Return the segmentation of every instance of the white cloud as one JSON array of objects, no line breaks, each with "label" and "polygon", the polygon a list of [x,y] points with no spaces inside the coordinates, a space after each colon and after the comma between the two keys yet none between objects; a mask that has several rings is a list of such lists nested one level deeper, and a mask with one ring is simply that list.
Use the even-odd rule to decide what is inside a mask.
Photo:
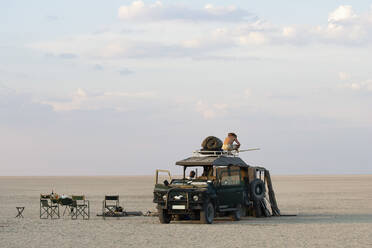
[{"label": "white cloud", "polygon": [[[258,21],[256,23],[256,30],[252,29],[252,24],[247,25],[237,28],[235,32],[239,34],[240,38],[240,44],[253,44],[257,45],[274,44],[283,44],[287,43],[292,44],[300,44],[300,45],[316,43],[329,44],[336,44],[348,46],[371,44],[372,40],[372,11],[366,12],[358,15],[353,11],[352,6],[346,6],[342,5],[329,13],[328,22],[323,25],[313,26],[293,25],[281,27],[266,22]],[[234,33],[230,31],[230,35]]]},{"label": "white cloud", "polygon": [[250,89],[245,89],[244,92],[244,96],[248,97],[252,96],[252,90]]},{"label": "white cloud", "polygon": [[[253,46],[278,45],[292,44],[296,45],[319,44],[352,46],[359,45],[367,45],[372,43],[372,10],[365,13],[355,14],[351,6],[341,6],[330,12],[328,20],[324,25],[312,26],[292,25],[280,26],[261,19],[248,21],[245,19],[251,15],[246,11],[232,6],[222,7],[210,5],[197,9],[191,9],[184,6],[164,4],[156,2],[151,5],[138,0],[128,5],[121,6],[119,10],[119,17],[123,20],[151,20],[151,22],[141,23],[136,23],[135,28],[141,29],[141,32],[124,33],[111,28],[109,32],[79,35],[68,37],[63,37],[57,40],[39,42],[29,45],[35,49],[56,56],[63,54],[74,54],[76,59],[80,61],[85,59],[92,60],[97,59],[97,63],[101,60],[124,59],[184,58],[205,57],[219,59],[218,52],[235,47],[245,47],[249,49]],[[194,20],[206,20],[195,25]],[[123,25],[129,25],[133,30],[133,25],[125,21]],[[123,74],[127,74],[119,68],[115,68]],[[213,23],[207,20],[218,21]]]},{"label": "white cloud", "polygon": [[335,10],[330,13],[328,18],[328,22],[332,23],[333,22],[337,22],[351,19],[357,17],[352,8],[352,6],[348,5],[341,5]]},{"label": "white cloud", "polygon": [[351,6],[341,5],[329,14],[328,20],[328,24],[326,27],[322,26],[315,27],[312,32],[316,39],[320,42],[324,42],[341,44],[346,45],[354,45],[367,44],[372,41],[372,28],[371,23],[372,12],[363,13],[359,15],[355,14]]},{"label": "white cloud", "polygon": [[344,87],[350,89],[354,91],[361,91],[368,92],[372,92],[372,80],[367,80],[358,83],[354,82],[349,84],[345,84]]},{"label": "white cloud", "polygon": [[[184,38],[180,38],[175,35],[178,32],[189,31],[187,26],[182,26],[176,27],[171,27],[166,35],[170,39],[162,40],[158,40],[159,36],[152,36],[150,42],[146,36],[136,36],[128,37],[128,35],[120,33],[110,32],[95,34],[87,34],[63,38],[53,41],[38,42],[30,45],[30,47],[48,54],[56,55],[67,52],[78,54],[79,58],[92,60],[97,59],[131,59],[169,57],[177,58],[188,57],[205,54],[211,52],[234,46],[235,42],[228,37],[214,30],[202,36],[197,36],[192,33],[187,33]],[[127,71],[120,69],[121,74],[130,74],[131,71]],[[156,29],[162,29],[160,24]]]},{"label": "white cloud", "polygon": [[87,96],[87,94],[83,89],[79,88],[76,90],[77,91],[73,93],[73,96],[76,98],[86,98]]},{"label": "white cloud", "polygon": [[176,20],[199,21],[242,21],[253,18],[253,17],[248,11],[240,9],[234,6],[215,6],[211,4],[207,4],[203,9],[193,9],[180,5],[164,5],[159,1],[147,4],[140,0],[139,1],[135,1],[128,5],[124,5],[119,8],[118,13],[119,19],[123,20],[146,21]]},{"label": "white cloud", "polygon": [[267,39],[264,33],[262,32],[249,32],[248,34],[243,36],[239,37],[239,43],[245,45],[249,44],[260,45],[265,44],[267,41]]},{"label": "white cloud", "polygon": [[285,37],[294,37],[295,35],[295,28],[293,27],[284,27],[282,31],[282,35]]},{"label": "white cloud", "polygon": [[350,75],[348,73],[344,72],[339,72],[339,76],[338,74],[340,80],[345,81],[349,79],[350,79]]},{"label": "white cloud", "polygon": [[107,92],[103,93],[103,96],[113,96],[124,97],[141,98],[152,98],[156,96],[156,93],[151,91],[146,92],[146,91],[144,92],[135,92],[131,93],[127,92]]},{"label": "white cloud", "polygon": [[124,20],[136,18],[146,17],[146,15],[151,14],[148,12],[154,11],[158,11],[156,10],[161,9],[162,5],[158,2],[153,5],[146,6],[144,2],[142,1],[135,1],[130,4],[131,5],[125,6],[121,6],[118,11],[118,16],[119,18]]},{"label": "white cloud", "polygon": [[203,118],[206,119],[213,119],[219,117],[223,117],[226,113],[228,106],[227,104],[221,103],[210,104],[205,102],[206,101],[199,100],[196,104],[195,109],[198,113],[202,114]]},{"label": "white cloud", "polygon": [[141,102],[150,100],[156,98],[156,93],[151,91],[146,92],[130,92],[112,91],[102,92],[104,93],[88,94],[84,89],[79,88],[74,92],[72,93],[70,97],[62,100],[55,100],[41,101],[41,103],[52,106],[54,111],[61,111],[84,110],[91,110],[108,109],[112,109],[120,111],[128,110],[130,106],[127,101],[132,101]]},{"label": "white cloud", "polygon": [[206,4],[208,5],[205,5],[204,9],[208,12],[214,15],[225,15],[227,13],[231,13],[237,11],[237,10],[236,6],[233,6],[233,5],[225,7],[226,6],[215,6],[211,4]]}]

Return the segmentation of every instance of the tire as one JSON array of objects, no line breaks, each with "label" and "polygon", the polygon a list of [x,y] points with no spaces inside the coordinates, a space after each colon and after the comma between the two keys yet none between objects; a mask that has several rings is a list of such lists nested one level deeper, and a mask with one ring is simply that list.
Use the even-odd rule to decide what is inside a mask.
[{"label": "tire", "polygon": [[233,212],[232,213],[231,217],[233,221],[237,221],[241,220],[243,209],[240,203],[237,207],[237,210]]},{"label": "tire", "polygon": [[204,139],[201,145],[204,150],[209,151],[217,151],[221,150],[223,144],[221,140],[219,138],[212,136],[208,136],[208,137]]},{"label": "tire", "polygon": [[263,181],[259,179],[254,179],[250,184],[250,194],[251,200],[255,201],[263,199],[265,195],[265,185]]},{"label": "tire", "polygon": [[159,219],[160,223],[165,224],[169,224],[171,220],[171,218],[172,216],[165,211],[166,210],[160,209],[158,211],[159,215]]},{"label": "tire", "polygon": [[213,204],[209,202],[203,206],[203,210],[200,213],[200,222],[203,224],[212,224],[214,219],[215,212]]}]

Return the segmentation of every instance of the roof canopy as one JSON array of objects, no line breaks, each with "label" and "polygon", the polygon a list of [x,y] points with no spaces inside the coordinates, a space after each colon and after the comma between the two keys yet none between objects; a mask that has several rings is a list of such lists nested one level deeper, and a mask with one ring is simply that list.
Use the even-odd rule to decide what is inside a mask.
[{"label": "roof canopy", "polygon": [[206,156],[204,157],[190,157],[180,161],[176,162],[176,165],[187,166],[228,166],[232,165],[244,167],[249,167],[242,159],[238,157],[216,156]]}]

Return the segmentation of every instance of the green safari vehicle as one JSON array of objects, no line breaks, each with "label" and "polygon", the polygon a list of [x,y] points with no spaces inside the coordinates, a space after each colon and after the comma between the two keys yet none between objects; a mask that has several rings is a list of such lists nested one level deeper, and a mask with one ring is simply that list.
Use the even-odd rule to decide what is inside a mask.
[{"label": "green safari vehicle", "polygon": [[[209,153],[197,152],[191,157],[177,162],[175,164],[183,167],[183,177],[179,179],[172,179],[169,171],[165,170],[156,170],[153,202],[157,204],[160,223],[169,223],[173,220],[200,220],[200,223],[211,224],[216,217],[231,217],[231,219],[236,221],[240,220],[242,216],[251,215],[257,217],[275,215],[280,215],[272,189],[269,172],[264,167],[253,167],[248,165],[238,156],[230,153],[218,152]],[[169,179],[159,182],[159,173],[167,173]],[[195,172],[196,176],[192,178],[186,177],[186,172],[192,170]],[[266,191],[272,192],[267,199]],[[199,170],[203,171],[202,175],[197,175]]]}]

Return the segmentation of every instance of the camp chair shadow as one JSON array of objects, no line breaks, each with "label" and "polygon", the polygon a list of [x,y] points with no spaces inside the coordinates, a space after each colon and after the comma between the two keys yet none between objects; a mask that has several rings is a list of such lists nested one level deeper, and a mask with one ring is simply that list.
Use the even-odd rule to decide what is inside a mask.
[{"label": "camp chair shadow", "polygon": [[113,217],[117,216],[116,212],[120,206],[119,203],[119,195],[105,195],[105,199],[103,200],[102,215],[104,220],[105,218],[106,217]]},{"label": "camp chair shadow", "polygon": [[79,217],[77,216],[82,216],[83,219],[89,219],[90,217],[90,210],[89,201],[87,200],[86,199],[84,195],[72,195],[72,212],[71,217],[72,219],[76,219]]},{"label": "camp chair shadow", "polygon": [[48,219],[49,217],[52,219],[58,219],[60,218],[59,209],[59,205],[51,201],[50,196],[46,195],[41,195],[40,198],[40,219]]},{"label": "camp chair shadow", "polygon": [[73,211],[73,209],[72,205],[64,205],[62,207],[64,206],[63,217],[64,215],[65,217],[66,211],[68,215],[71,216]]}]

